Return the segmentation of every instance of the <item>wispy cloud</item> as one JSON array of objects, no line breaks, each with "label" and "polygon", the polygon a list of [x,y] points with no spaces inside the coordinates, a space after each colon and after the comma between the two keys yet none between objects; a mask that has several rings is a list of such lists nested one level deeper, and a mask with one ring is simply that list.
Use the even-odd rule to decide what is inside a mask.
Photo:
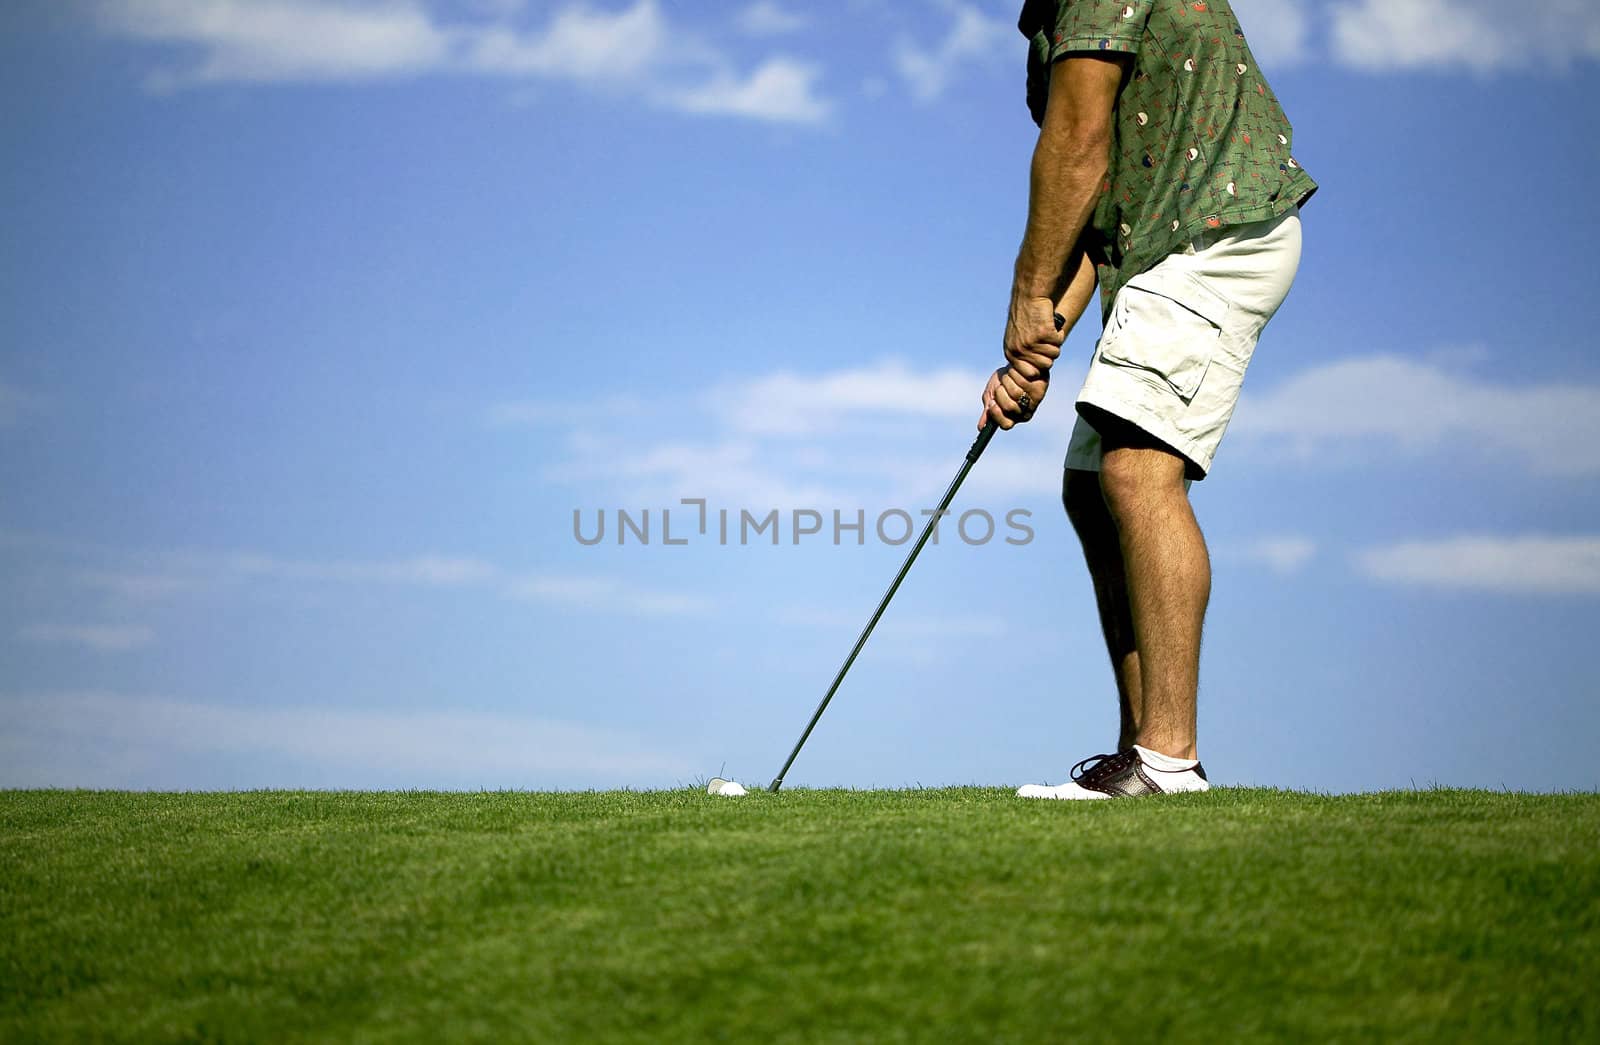
[{"label": "wispy cloud", "polygon": [[463,45],[463,64],[470,70],[516,76],[537,75],[594,83],[634,78],[669,60],[670,34],[664,17],[653,0],[644,0],[612,14],[576,5],[559,10],[543,32],[522,32],[509,27],[456,27],[450,31]]},{"label": "wispy cloud", "polygon": [[133,601],[153,601],[193,590],[197,585],[196,577],[170,573],[128,571],[124,572],[97,570],[80,572],[72,578],[78,585],[102,591],[114,596]]},{"label": "wispy cloud", "polygon": [[566,3],[537,28],[516,24],[517,6],[494,4],[474,18],[446,20],[436,6],[416,0],[364,3],[347,0],[100,0],[99,23],[107,33],[138,41],[181,47],[195,54],[187,64],[165,66],[151,75],[151,87],[172,90],[217,83],[362,82],[448,73],[531,81],[561,81],[592,90],[629,91],[658,107],[688,114],[729,115],[781,123],[816,123],[826,119],[831,105],[816,92],[821,73],[814,67],[779,55],[768,56],[748,70],[694,32],[670,23],[656,0],[638,0],[618,10],[600,10],[583,3]]},{"label": "wispy cloud", "polygon": [[1401,542],[1356,553],[1357,568],[1373,579],[1396,584],[1520,594],[1563,594],[1600,595],[1600,536],[1462,536],[1433,540]]},{"label": "wispy cloud", "polygon": [[[998,638],[1007,634],[1011,626],[1008,621],[993,613],[960,616],[918,615],[898,615],[884,620],[881,626],[884,634],[903,638],[934,639]],[[791,626],[829,630],[858,631],[866,621],[864,611],[858,607],[848,611],[840,609],[811,606],[788,606],[776,610],[775,617],[778,623]]]},{"label": "wispy cloud", "polygon": [[217,566],[226,573],[235,576],[330,582],[371,582],[439,587],[452,587],[492,581],[500,575],[498,568],[482,560],[444,556],[423,556],[391,561],[314,561],[292,560],[251,553],[232,553],[217,559]]},{"label": "wispy cloud", "polygon": [[729,418],[733,429],[755,435],[808,436],[836,429],[845,415],[867,418],[906,416],[952,419],[978,413],[978,399],[985,377],[980,371],[951,368],[932,370],[913,368],[904,361],[891,359],[868,367],[810,375],[781,370],[729,388],[718,389],[709,400],[721,404],[734,404]]},{"label": "wispy cloud", "polygon": [[616,395],[580,403],[567,403],[544,400],[510,400],[490,405],[483,415],[488,427],[503,428],[530,426],[579,426],[600,416],[613,420],[638,415],[647,408],[640,397],[629,395]]},{"label": "wispy cloud", "polygon": [[772,58],[744,77],[725,73],[708,82],[669,94],[674,107],[686,113],[737,115],[778,122],[817,123],[827,119],[831,106],[819,97],[815,89],[821,70],[814,65],[785,58]]},{"label": "wispy cloud", "polygon": [[17,638],[32,642],[74,645],[98,652],[123,652],[147,645],[154,640],[155,634],[151,628],[135,626],[77,626],[31,625],[17,631]]},{"label": "wispy cloud", "polygon": [[[70,583],[131,602],[144,602],[273,584],[298,587],[328,585],[429,589],[474,589],[507,599],[604,612],[652,616],[672,616],[704,613],[713,608],[713,600],[698,592],[665,590],[611,577],[588,575],[526,575],[480,558],[434,554],[384,560],[348,559],[296,559],[247,551],[209,552],[177,551],[124,553],[138,568],[80,569],[67,573]],[[36,642],[73,643],[104,651],[132,649],[152,641],[154,633],[140,627],[70,627],[35,625],[16,632],[18,638]],[[700,515],[694,507],[680,507],[673,513],[673,539],[696,535]],[[659,545],[666,537],[659,509],[652,507],[649,540]],[[21,535],[0,532],[6,543],[24,547],[41,543]],[[607,542],[615,542],[617,519],[614,509],[606,517]],[[581,524],[585,537],[594,533],[593,516],[586,516]],[[115,549],[95,548],[93,553],[103,558],[119,555]],[[643,520],[636,509],[630,517],[636,526]]]},{"label": "wispy cloud", "polygon": [[1020,67],[1021,41],[1011,20],[990,16],[974,5],[948,0],[939,4],[951,17],[950,27],[938,43],[928,46],[903,38],[896,42],[891,55],[893,67],[916,99],[927,103],[941,97],[960,74],[970,67],[1008,59]]},{"label": "wispy cloud", "polygon": [[618,612],[649,616],[675,616],[696,615],[708,612],[714,606],[711,599],[696,592],[674,592],[646,589],[611,577],[568,575],[544,575],[523,578],[512,583],[507,592],[514,597],[591,611]]},{"label": "wispy cloud", "polygon": [[804,28],[808,23],[808,18],[772,0],[759,0],[744,7],[735,18],[735,23],[742,32],[754,36],[768,36],[788,34]]},{"label": "wispy cloud", "polygon": [[1353,461],[1352,451],[1363,446],[1414,453],[1443,449],[1517,461],[1533,472],[1557,476],[1582,477],[1600,474],[1600,386],[1580,382],[1515,384],[1477,377],[1458,365],[1381,355],[1346,359],[1314,368],[1261,393],[1247,390],[1232,432],[1239,439],[1270,439],[1273,446],[1335,465]]},{"label": "wispy cloud", "polygon": [[628,508],[651,504],[676,504],[680,498],[702,498],[713,504],[738,505],[756,512],[774,508],[841,504],[844,494],[838,482],[819,478],[828,471],[826,465],[749,438],[730,434],[707,442],[666,438],[642,448],[629,439],[576,435],[569,438],[567,458],[546,470],[547,479],[593,490],[601,477],[617,496],[626,499]]},{"label": "wispy cloud", "polygon": [[[600,778],[613,785],[679,779],[693,773],[693,762],[679,753],[659,750],[628,734],[566,721],[468,711],[423,712],[381,709],[335,709],[323,706],[242,707],[152,696],[93,691],[0,695],[0,786],[136,787],[194,787],[223,760],[230,764],[227,779],[197,786],[371,786],[401,778],[413,786],[520,787],[579,777]],[[240,760],[256,766],[241,780]]]},{"label": "wispy cloud", "polygon": [[1317,543],[1309,538],[1297,536],[1277,536],[1257,539],[1233,551],[1234,557],[1264,566],[1280,576],[1289,576],[1299,572],[1314,558],[1317,552]]},{"label": "wispy cloud", "polygon": [[1600,59],[1600,6],[1586,0],[1556,0],[1546,3],[1505,4],[1494,0],[1354,0],[1331,8],[1333,52],[1337,60],[1360,69],[1375,70],[1419,68],[1464,69],[1486,72],[1500,69],[1545,66],[1563,67],[1578,59]]},{"label": "wispy cloud", "polygon": [[199,61],[184,70],[168,69],[158,75],[158,86],[230,81],[353,80],[413,74],[446,66],[452,50],[451,39],[418,4],[401,1],[382,4],[327,3],[314,0],[104,0],[98,8],[102,25],[114,33],[146,41],[194,46],[200,49]]},{"label": "wispy cloud", "polygon": [[[548,480],[617,498],[629,505],[674,504],[686,496],[760,512],[772,508],[848,509],[918,508],[944,488],[975,430],[985,373],[957,368],[919,369],[892,359],[849,369],[808,373],[786,370],[753,375],[733,385],[715,388],[693,403],[656,402],[646,409],[653,418],[693,417],[710,429],[694,439],[665,423],[644,433],[573,432],[568,435],[566,455],[544,471]],[[1025,430],[1002,441],[964,487],[968,497],[1055,496],[1059,490],[1061,455],[1074,418],[1070,390],[1063,390]]]},{"label": "wispy cloud", "polygon": [[1301,0],[1234,0],[1232,5],[1246,34],[1250,48],[1258,61],[1269,70],[1294,64],[1308,57],[1311,31],[1311,8]]}]

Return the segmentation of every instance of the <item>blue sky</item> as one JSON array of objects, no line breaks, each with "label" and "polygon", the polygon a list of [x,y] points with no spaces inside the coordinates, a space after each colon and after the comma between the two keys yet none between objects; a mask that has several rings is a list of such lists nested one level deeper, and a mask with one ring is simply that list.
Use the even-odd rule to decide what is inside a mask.
[{"label": "blue sky", "polygon": [[[1013,4],[929,0],[775,3],[243,0],[20,1],[0,12],[0,209],[0,786],[658,788],[724,775],[764,783],[777,769],[905,552],[871,532],[880,512],[931,507],[969,444],[984,372],[995,366],[1032,145]],[[1201,752],[1214,781],[1347,791],[1418,785],[1595,789],[1600,695],[1600,383],[1592,270],[1600,14],[1580,4],[1514,12],[1486,0],[1236,0],[1248,36],[1296,125],[1297,156],[1323,187],[1305,213],[1306,252],[1298,284],[1264,338],[1212,476],[1193,490],[1217,573],[1202,674]],[[1055,498],[1075,382],[1095,342],[1092,315],[1070,339],[1054,393],[1035,423],[997,438],[957,502],[999,521],[995,539],[967,545],[950,532],[926,551],[792,772],[790,784],[867,786],[1060,780],[1072,761],[1114,745],[1117,712],[1083,567]],[[715,540],[716,510],[780,511],[780,544]],[[615,542],[617,511],[652,519],[651,541]],[[832,511],[867,519],[866,540],[832,543]],[[601,545],[574,539],[574,511],[612,526]],[[817,510],[825,528],[794,543],[794,511]],[[1010,511],[1027,511],[1032,541],[1007,545]],[[703,498],[714,515],[705,537],[682,498]]]}]

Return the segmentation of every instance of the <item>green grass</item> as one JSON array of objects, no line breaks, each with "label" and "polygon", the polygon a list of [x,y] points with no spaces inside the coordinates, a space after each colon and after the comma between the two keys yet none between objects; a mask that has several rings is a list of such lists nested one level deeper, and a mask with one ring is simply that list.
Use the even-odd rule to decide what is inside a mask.
[{"label": "green grass", "polygon": [[300,793],[168,794],[0,791],[0,1040],[914,1041],[1600,1040],[1600,794],[1546,796],[1442,791],[1335,797],[1243,789],[1133,802],[1033,803],[985,788],[890,792],[798,791],[728,800],[693,791],[646,793]]}]

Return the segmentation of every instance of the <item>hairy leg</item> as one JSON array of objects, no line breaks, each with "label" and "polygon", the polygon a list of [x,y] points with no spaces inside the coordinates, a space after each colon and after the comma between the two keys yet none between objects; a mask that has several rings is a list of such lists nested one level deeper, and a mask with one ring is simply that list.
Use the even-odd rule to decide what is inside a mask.
[{"label": "hairy leg", "polygon": [[1139,666],[1142,704],[1137,743],[1179,758],[1196,758],[1198,668],[1202,629],[1212,583],[1208,552],[1185,489],[1185,459],[1133,426],[1101,414],[1091,419],[1101,434],[1104,448],[1101,476],[1102,493],[1117,534],[1125,569],[1127,596]]},{"label": "hairy leg", "polygon": [[1119,751],[1127,750],[1137,741],[1143,714],[1140,661],[1128,599],[1126,572],[1119,537],[1102,493],[1100,477],[1095,471],[1066,470],[1063,485],[1063,505],[1081,543],[1091,577],[1104,637],[1116,682],[1120,712]]}]

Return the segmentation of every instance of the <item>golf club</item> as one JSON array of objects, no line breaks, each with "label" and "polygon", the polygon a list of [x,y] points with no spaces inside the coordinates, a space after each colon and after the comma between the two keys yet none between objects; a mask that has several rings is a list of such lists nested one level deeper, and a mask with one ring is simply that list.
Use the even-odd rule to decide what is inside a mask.
[{"label": "golf club", "polygon": [[998,429],[997,421],[990,419],[967,452],[965,459],[929,520],[837,674],[782,768],[770,785],[769,792],[778,792],[788,771],[840,685],[924,545],[947,510],[963,481]]}]

